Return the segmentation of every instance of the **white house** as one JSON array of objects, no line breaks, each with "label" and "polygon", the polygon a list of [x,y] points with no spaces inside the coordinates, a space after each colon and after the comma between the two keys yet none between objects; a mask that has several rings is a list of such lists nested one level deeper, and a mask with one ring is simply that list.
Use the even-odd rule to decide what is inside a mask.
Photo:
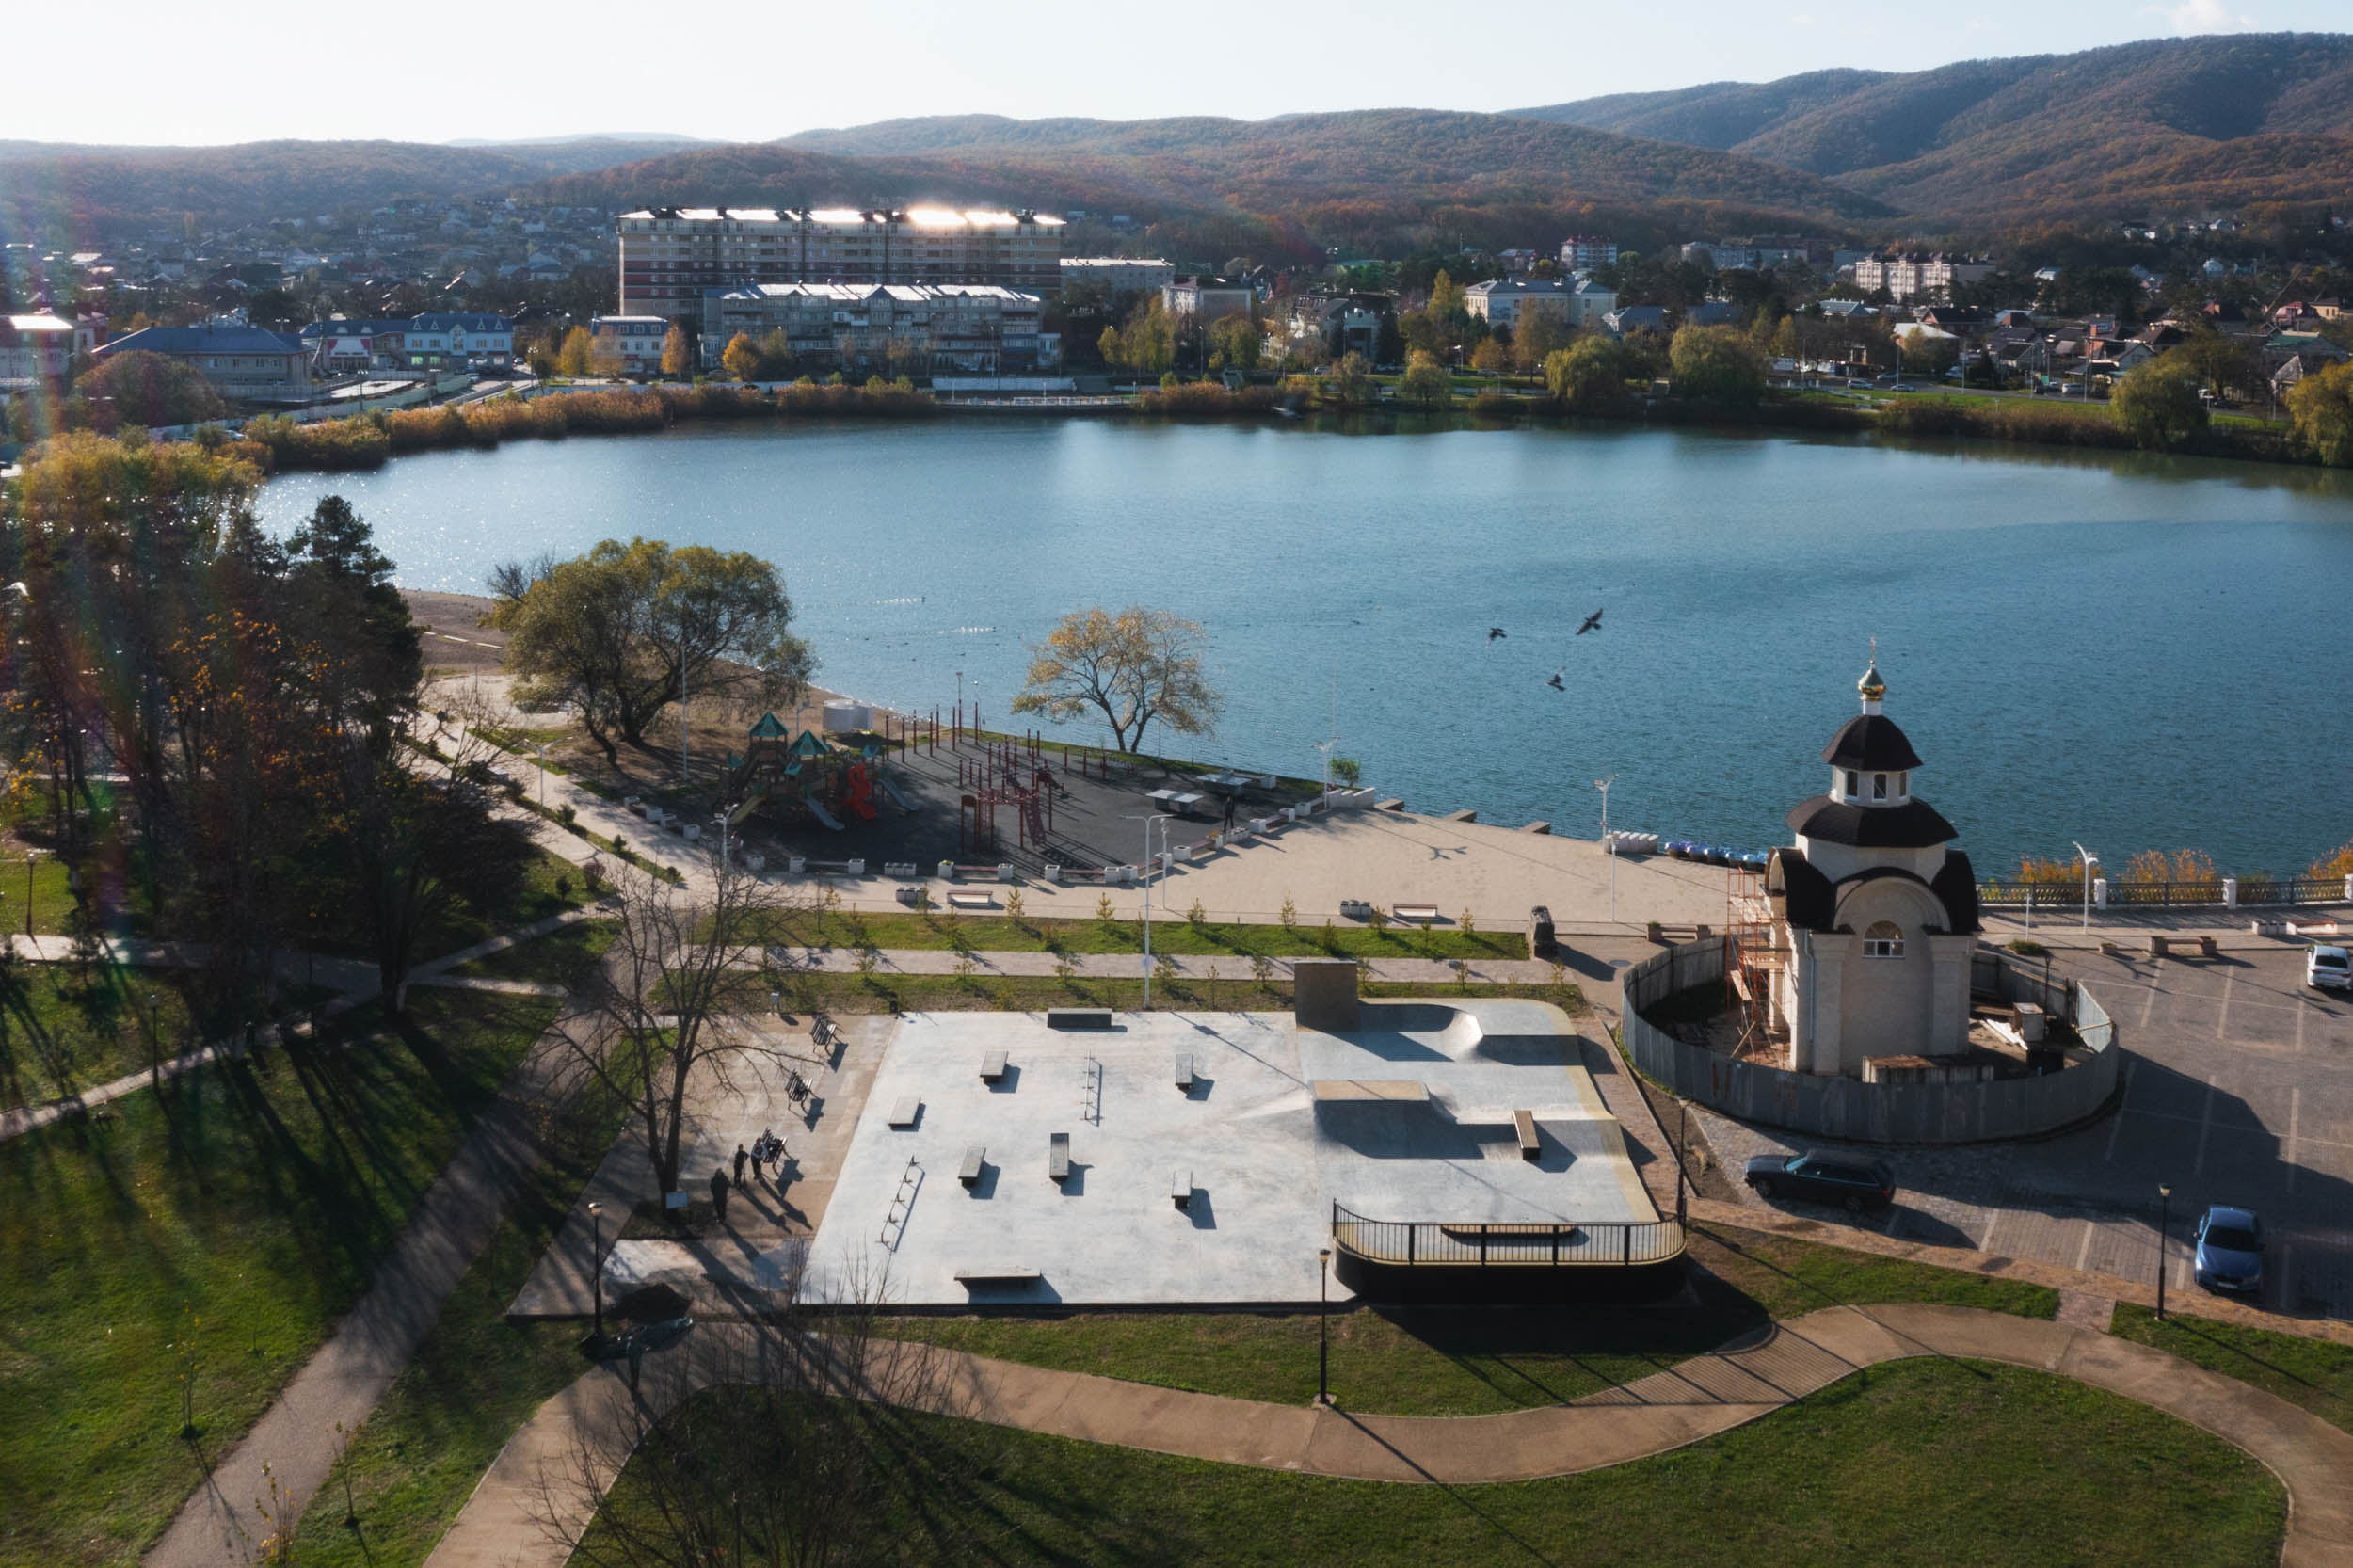
[{"label": "white house", "polygon": [[1577,328],[1612,312],[1618,304],[1615,292],[1585,280],[1510,277],[1477,283],[1463,291],[1467,313],[1487,321],[1494,327],[1516,328],[1525,317],[1548,313],[1557,324]]},{"label": "white house", "polygon": [[1906,736],[1882,711],[1885,688],[1874,663],[1858,683],[1863,712],[1844,726],[1820,755],[1832,771],[1829,789],[1787,813],[1796,844],[1773,851],[1766,884],[1788,965],[1773,976],[1773,1006],[1789,1030],[1795,1071],[1859,1077],[1870,1058],[1958,1056],[1968,1045],[1971,957],[1980,931],[1976,884],[1967,855],[1947,847],[1958,831],[1910,787],[1921,761]]}]

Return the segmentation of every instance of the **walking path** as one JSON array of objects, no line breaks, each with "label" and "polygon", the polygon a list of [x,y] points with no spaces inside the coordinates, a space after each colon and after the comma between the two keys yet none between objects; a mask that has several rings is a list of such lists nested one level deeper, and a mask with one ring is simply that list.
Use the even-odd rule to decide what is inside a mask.
[{"label": "walking path", "polygon": [[[151,1070],[136,1072],[52,1101],[0,1110],[0,1143],[151,1086],[160,1078],[175,1078],[216,1061],[243,1053],[244,1037],[233,1034],[162,1062]],[[604,911],[594,907],[564,911],[412,968],[408,984],[539,996],[563,995],[563,988],[550,984],[454,975],[449,970]],[[338,1016],[376,996],[380,987],[376,966],[362,961],[330,958],[317,961],[321,968],[342,977],[343,993],[312,1010],[316,1018]],[[199,944],[108,942],[107,960],[125,967],[193,967],[204,960],[204,950]],[[41,962],[60,962],[72,957],[70,937],[10,937],[11,942]],[[291,979],[311,959],[297,952],[281,961],[280,973]]]},{"label": "walking path", "polygon": [[[1378,1416],[1181,1392],[936,1350],[942,1413],[1067,1438],[1300,1474],[1443,1486],[1523,1480],[1613,1466],[1715,1435],[1795,1402],[1865,1367],[1918,1355],[1962,1357],[2037,1368],[2137,1400],[2204,1429],[2253,1455],[2282,1481],[2290,1500],[2282,1568],[2345,1568],[2353,1563],[2353,1437],[2281,1399],[2155,1351],[2075,1325],[1931,1304],[1827,1307],[1775,1325],[1762,1336],[1569,1404],[1459,1418]],[[675,1349],[648,1358],[639,1383],[636,1416],[623,1377],[600,1368],[548,1401],[509,1442],[428,1560],[428,1568],[560,1568],[568,1554],[540,1522],[554,1509],[560,1528],[577,1528],[591,1501],[571,1484],[584,1434],[625,1442],[636,1419],[657,1416],[697,1389],[743,1374],[759,1329],[701,1325]]]},{"label": "walking path", "polygon": [[447,1298],[490,1238],[539,1157],[534,1128],[545,1105],[568,1098],[576,1082],[564,1069],[577,1059],[562,1034],[570,1020],[560,1017],[508,1077],[495,1104],[476,1121],[457,1153],[424,1197],[363,1297],[287,1384],[266,1412],[184,1504],[164,1536],[143,1560],[148,1568],[212,1568],[254,1560],[264,1528],[253,1507],[274,1480],[287,1518],[295,1518],[329,1476],[338,1449],[335,1427],[357,1431],[438,1319]]}]

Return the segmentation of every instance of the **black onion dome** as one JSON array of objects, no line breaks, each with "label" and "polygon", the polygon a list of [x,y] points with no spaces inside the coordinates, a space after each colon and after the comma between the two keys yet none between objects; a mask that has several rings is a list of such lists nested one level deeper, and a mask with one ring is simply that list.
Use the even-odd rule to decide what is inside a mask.
[{"label": "black onion dome", "polygon": [[1836,767],[1876,772],[1910,771],[1923,765],[1903,731],[1885,714],[1860,714],[1847,722],[1821,754],[1824,760]]},{"label": "black onion dome", "polygon": [[1899,806],[1862,807],[1819,794],[1800,804],[1787,814],[1786,824],[1801,837],[1860,848],[1895,849],[1925,848],[1948,842],[1958,836],[1957,831],[1937,810],[1916,797]]}]

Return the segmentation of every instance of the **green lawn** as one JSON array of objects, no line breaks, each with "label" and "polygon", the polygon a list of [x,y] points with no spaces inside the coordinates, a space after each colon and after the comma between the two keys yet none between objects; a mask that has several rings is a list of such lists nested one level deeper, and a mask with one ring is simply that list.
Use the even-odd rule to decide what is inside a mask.
[{"label": "green lawn", "polygon": [[2264,1568],[2276,1562],[2286,1517],[2282,1489],[2259,1464],[2218,1439],[2144,1406],[2049,1375],[2008,1367],[1925,1357],[1862,1371],[1788,1409],[1675,1452],[1576,1477],[1471,1487],[1353,1482],[1212,1464],[932,1418],[916,1424],[912,1437],[978,1466],[973,1496],[951,1512],[947,1528],[973,1536],[930,1555],[920,1527],[899,1560],[946,1560],[954,1547],[994,1563],[1447,1568],[1541,1562],[1569,1565],[1805,1564],[1809,1568],[2045,1568],[2053,1563],[2121,1568]]},{"label": "green lawn", "polygon": [[[74,900],[68,883],[68,869],[55,855],[43,852],[31,855],[31,878],[27,879],[27,859],[23,843],[9,845],[10,852],[0,856],[0,931],[56,936],[67,932]],[[26,918],[29,892],[32,917],[29,926]]]},{"label": "green lawn", "polygon": [[2116,1336],[2162,1349],[2195,1364],[2273,1393],[2347,1431],[2353,1431],[2353,1346],[2172,1313],[2161,1322],[2149,1308],[2120,1303],[2114,1310],[2111,1331]]},{"label": "green lawn", "polygon": [[[548,1000],[423,991],[401,1027],[372,1028],[373,1008],[344,1021],[366,1035],[342,1048],[268,1050],[258,1064],[213,1067],[0,1145],[0,1470],[9,1500],[0,1511],[0,1562],[127,1563],[161,1530],[201,1472],[243,1433],[360,1290],[472,1120],[553,1013]],[[183,1375],[187,1375],[195,1435],[184,1438]]]},{"label": "green lawn", "polygon": [[461,976],[526,980],[577,987],[592,966],[608,950],[615,934],[611,920],[584,920],[568,924],[456,968],[452,972]]},{"label": "green lawn", "polygon": [[[37,1104],[150,1067],[152,1047],[167,1059],[202,1041],[224,1036],[232,1028],[229,1015],[191,1000],[191,971],[122,968],[104,964],[23,964],[0,981],[0,1106]],[[295,986],[280,999],[289,1014],[332,995],[331,991]]]},{"label": "green lawn", "polygon": [[[2057,1309],[2057,1294],[2043,1288],[1722,1227],[1691,1229],[1691,1256],[1705,1270],[1695,1283],[1696,1304],[1555,1308],[1358,1308],[1333,1315],[1332,1387],[1353,1410],[1394,1415],[1459,1416],[1563,1402],[1636,1379],[1780,1319],[1839,1303],[1931,1301],[2047,1318]],[[1120,1313],[1049,1319],[1005,1317],[897,1319],[894,1332],[998,1358],[1182,1389],[1287,1403],[1305,1403],[1316,1392],[1319,1322],[1313,1314]]]},{"label": "green lawn", "polygon": [[[784,915],[771,939],[776,943],[818,948],[1093,953],[1142,953],[1144,937],[1139,919],[1041,919],[951,912],[887,914],[807,910]],[[1529,958],[1526,936],[1517,931],[1465,931],[1451,921],[1431,928],[1303,922],[1293,929],[1277,924],[1188,921],[1180,910],[1162,910],[1153,921],[1152,950],[1176,955],[1235,956],[1245,964],[1252,955],[1465,958],[1476,961]]]},{"label": "green lawn", "polygon": [[[431,1333],[346,1448],[349,1489],[341,1471],[314,1497],[300,1520],[289,1568],[348,1565],[358,1568],[392,1568],[423,1562],[514,1431],[544,1401],[587,1370],[578,1346],[584,1325],[563,1320],[508,1324],[503,1317],[619,1129],[622,1112],[613,1101],[593,1095],[568,1107],[548,1132],[548,1155],[507,1218],[449,1299]],[[345,1526],[347,1509],[357,1509],[358,1525]]]}]

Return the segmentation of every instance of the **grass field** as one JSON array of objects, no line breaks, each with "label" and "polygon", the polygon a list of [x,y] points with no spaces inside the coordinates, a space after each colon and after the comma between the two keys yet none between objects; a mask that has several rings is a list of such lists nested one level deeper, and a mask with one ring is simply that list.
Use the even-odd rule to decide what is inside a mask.
[{"label": "grass field", "polygon": [[[233,1028],[229,1014],[193,1000],[191,971],[156,969],[132,970],[103,963],[89,965],[19,963],[0,984],[0,1107],[40,1103],[149,1068],[153,1052],[168,1059],[198,1043],[226,1035]],[[289,1015],[333,994],[328,989],[295,986],[281,996],[281,1005]]]},{"label": "grass field", "polygon": [[2022,1568],[2087,1563],[2107,1568],[2256,1568],[2276,1562],[2286,1514],[2281,1488],[2252,1458],[2189,1425],[2114,1396],[2035,1371],[1952,1360],[1916,1359],[1862,1371],[1788,1409],[1674,1452],[1577,1477],[1473,1487],[1353,1482],[1231,1466],[936,1419],[914,1423],[910,1437],[976,1471],[960,1507],[930,1510],[935,1530],[907,1519],[895,1560],[975,1560],[1009,1565],[1057,1564],[1485,1568],[1497,1564],[1656,1565],[1803,1563],[1809,1568]]},{"label": "grass field", "polygon": [[283,1051],[201,1071],[0,1145],[0,1468],[8,1495],[0,1511],[0,1561],[50,1564],[128,1563],[161,1530],[203,1470],[244,1432],[360,1289],[472,1119],[553,1013],[544,1000],[426,992],[400,1027],[373,1027],[373,1009],[350,1016],[328,1039],[364,1032],[347,1047]]},{"label": "grass field", "polygon": [[[1703,1268],[1692,1304],[1556,1308],[1359,1308],[1332,1319],[1332,1388],[1346,1407],[1369,1414],[1462,1416],[1562,1402],[1645,1376],[1678,1359],[1705,1352],[1769,1321],[1840,1303],[1930,1301],[2047,1318],[2057,1309],[2056,1293],[2042,1288],[1721,1227],[1691,1227],[1691,1256]],[[992,1357],[1171,1387],[1283,1403],[1305,1403],[1316,1394],[1319,1324],[1315,1315],[1122,1313],[1036,1319],[1006,1317],[898,1319],[894,1332]]]},{"label": "grass field", "polygon": [[423,1561],[514,1431],[543,1402],[587,1369],[577,1345],[584,1325],[559,1321],[507,1323],[503,1317],[620,1128],[621,1112],[611,1100],[594,1096],[568,1107],[545,1134],[547,1156],[510,1213],[447,1302],[435,1327],[345,1449],[346,1464],[315,1496],[299,1522],[288,1568],[404,1568]]},{"label": "grass field", "polygon": [[2270,1392],[2353,1432],[2353,1347],[2172,1312],[2161,1322],[2149,1308],[2119,1303],[2113,1316],[2111,1332],[2119,1337],[2159,1348],[2201,1367]]},{"label": "grass field", "polygon": [[[1052,920],[951,913],[876,914],[808,910],[781,917],[770,940],[808,948],[1094,953],[1142,953],[1144,936],[1139,920]],[[1489,960],[1529,958],[1528,941],[1522,932],[1465,930],[1453,921],[1432,928],[1303,922],[1293,929],[1277,924],[1188,921],[1182,910],[1163,910],[1153,922],[1152,950],[1176,955],[1234,956],[1245,965],[1250,957],[1347,956]]]}]

